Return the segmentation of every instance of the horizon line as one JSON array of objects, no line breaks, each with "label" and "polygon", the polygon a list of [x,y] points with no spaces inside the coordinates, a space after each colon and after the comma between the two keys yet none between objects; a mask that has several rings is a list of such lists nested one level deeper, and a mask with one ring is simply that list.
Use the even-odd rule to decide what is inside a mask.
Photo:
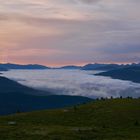
[{"label": "horizon line", "polygon": [[48,67],[53,67],[51,68],[55,67],[53,68],[68,66],[80,66],[78,67],[82,66],[80,67],[90,64],[111,64],[124,65],[139,64],[140,62],[126,62],[124,63],[120,62],[122,63],[118,62],[110,62],[106,63],[100,62],[92,62],[80,64],[79,65],[77,64],[68,64],[64,65],[66,64],[61,65],[63,64],[57,65],[50,65],[35,63],[23,63],[9,62],[0,62],[0,64],[8,64],[23,65],[40,65]]}]

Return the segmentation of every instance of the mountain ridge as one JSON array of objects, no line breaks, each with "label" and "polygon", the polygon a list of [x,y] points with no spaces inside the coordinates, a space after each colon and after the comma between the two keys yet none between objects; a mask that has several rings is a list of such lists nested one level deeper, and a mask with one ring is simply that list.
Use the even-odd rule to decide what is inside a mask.
[{"label": "mountain ridge", "polygon": [[127,80],[138,83],[140,83],[140,76],[139,78],[140,72],[140,66],[135,66],[134,64],[134,66],[123,68],[111,70],[109,71],[96,74],[94,75],[101,76],[108,76],[114,79]]},{"label": "mountain ridge", "polygon": [[37,69],[49,69],[49,67],[43,65],[35,64],[30,64],[24,65],[18,64],[7,63],[3,64],[0,64],[0,67],[2,67],[8,70],[11,69],[29,69],[27,70],[32,69],[30,70]]},{"label": "mountain ridge", "polygon": [[57,95],[54,94],[46,91],[42,91],[38,90],[28,87],[22,85],[14,81],[4,77],[0,76],[0,115],[4,115],[16,113],[17,110],[24,112],[39,110],[46,109],[52,109],[65,107],[75,105],[80,104],[84,102],[88,102],[92,100],[92,99],[86,97],[76,96]]},{"label": "mountain ridge", "polygon": [[5,71],[13,69],[24,70],[24,69],[27,70],[25,69],[30,70],[39,70],[54,69],[66,69],[66,70],[68,69],[73,70],[71,69],[87,70],[111,70],[119,68],[122,68],[134,66],[140,66],[140,63],[136,64],[137,63],[127,64],[120,64],[122,65],[116,64],[108,64],[94,63],[90,63],[83,66],[69,65],[58,67],[50,67],[42,65],[36,64],[27,64],[23,65],[19,64],[6,63],[4,64],[0,63],[0,71]]}]

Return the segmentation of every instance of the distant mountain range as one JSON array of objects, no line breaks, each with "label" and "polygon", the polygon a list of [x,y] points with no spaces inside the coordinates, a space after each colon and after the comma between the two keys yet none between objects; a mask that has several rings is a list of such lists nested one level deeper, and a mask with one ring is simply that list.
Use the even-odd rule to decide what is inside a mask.
[{"label": "distant mountain range", "polygon": [[115,79],[128,80],[133,82],[140,83],[140,66],[136,65],[133,65],[123,68],[116,69],[105,72],[103,72],[95,75],[100,76],[108,76]]},{"label": "distant mountain range", "polygon": [[58,68],[60,69],[73,69],[88,70],[94,70],[105,71],[117,69],[130,67],[134,66],[138,66],[139,68],[140,64],[138,63],[139,64],[132,63],[134,64],[125,64],[127,65],[121,64],[123,65],[115,64],[101,64],[96,63],[92,64],[88,64],[84,66],[66,66]]},{"label": "distant mountain range", "polygon": [[4,115],[11,114],[18,112],[26,112],[36,110],[48,109],[65,107],[79,104],[91,101],[91,99],[85,97],[75,96],[65,96],[53,95],[49,92],[41,91],[30,88],[22,85],[14,81],[8,79],[4,77],[0,77],[0,115]]},{"label": "distant mountain range", "polygon": [[[30,70],[37,69],[49,69],[49,67],[41,65],[35,64],[31,64],[25,65],[15,64],[8,63],[4,64],[0,64],[0,68],[6,69],[4,70],[15,69],[32,69]],[[2,69],[0,69],[0,70],[1,70]]]},{"label": "distant mountain range", "polygon": [[8,69],[1,67],[0,66],[0,71],[8,71]]},{"label": "distant mountain range", "polygon": [[88,64],[84,66],[83,65],[82,70],[109,70],[118,68],[123,67],[124,67],[124,65],[110,64]]},{"label": "distant mountain range", "polygon": [[123,65],[113,64],[100,64],[96,63],[92,64],[88,64],[84,66],[77,66],[71,65],[55,68],[49,67],[41,65],[35,64],[30,64],[26,65],[14,64],[8,63],[6,64],[0,64],[0,71],[5,71],[13,69],[24,70],[38,70],[53,69],[64,69],[69,70],[67,69],[73,70],[71,69],[87,70],[97,70],[106,71],[115,69],[128,67],[135,66],[140,66],[140,62],[139,64],[129,64],[125,65],[121,64]]},{"label": "distant mountain range", "polygon": [[64,66],[57,69],[82,69],[82,67],[80,66],[76,66],[73,65],[69,66]]}]

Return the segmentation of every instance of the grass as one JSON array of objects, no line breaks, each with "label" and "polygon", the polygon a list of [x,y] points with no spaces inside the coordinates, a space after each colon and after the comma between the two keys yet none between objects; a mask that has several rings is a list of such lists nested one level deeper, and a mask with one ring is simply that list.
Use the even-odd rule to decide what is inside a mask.
[{"label": "grass", "polygon": [[[26,113],[17,114],[8,116],[0,117],[0,140],[58,140],[140,140],[140,99],[114,99],[110,100],[102,101],[97,101],[70,108],[55,110],[42,111]],[[9,122],[13,122],[16,124],[9,124]]]}]

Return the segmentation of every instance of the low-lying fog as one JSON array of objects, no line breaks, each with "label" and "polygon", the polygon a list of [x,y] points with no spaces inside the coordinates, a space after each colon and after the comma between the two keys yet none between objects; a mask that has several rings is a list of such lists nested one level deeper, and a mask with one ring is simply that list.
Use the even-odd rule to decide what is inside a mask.
[{"label": "low-lying fog", "polygon": [[3,75],[11,79],[15,80],[24,85],[25,85],[38,89],[48,90],[51,91],[56,94],[71,95],[78,95],[85,96],[93,98],[100,97],[107,97],[114,96],[112,97],[127,96],[140,97],[140,84],[134,83],[129,81],[125,81],[113,79],[107,77],[97,76],[92,75],[98,72],[96,71],[91,71],[71,70],[10,70],[12,71],[4,72]]}]

